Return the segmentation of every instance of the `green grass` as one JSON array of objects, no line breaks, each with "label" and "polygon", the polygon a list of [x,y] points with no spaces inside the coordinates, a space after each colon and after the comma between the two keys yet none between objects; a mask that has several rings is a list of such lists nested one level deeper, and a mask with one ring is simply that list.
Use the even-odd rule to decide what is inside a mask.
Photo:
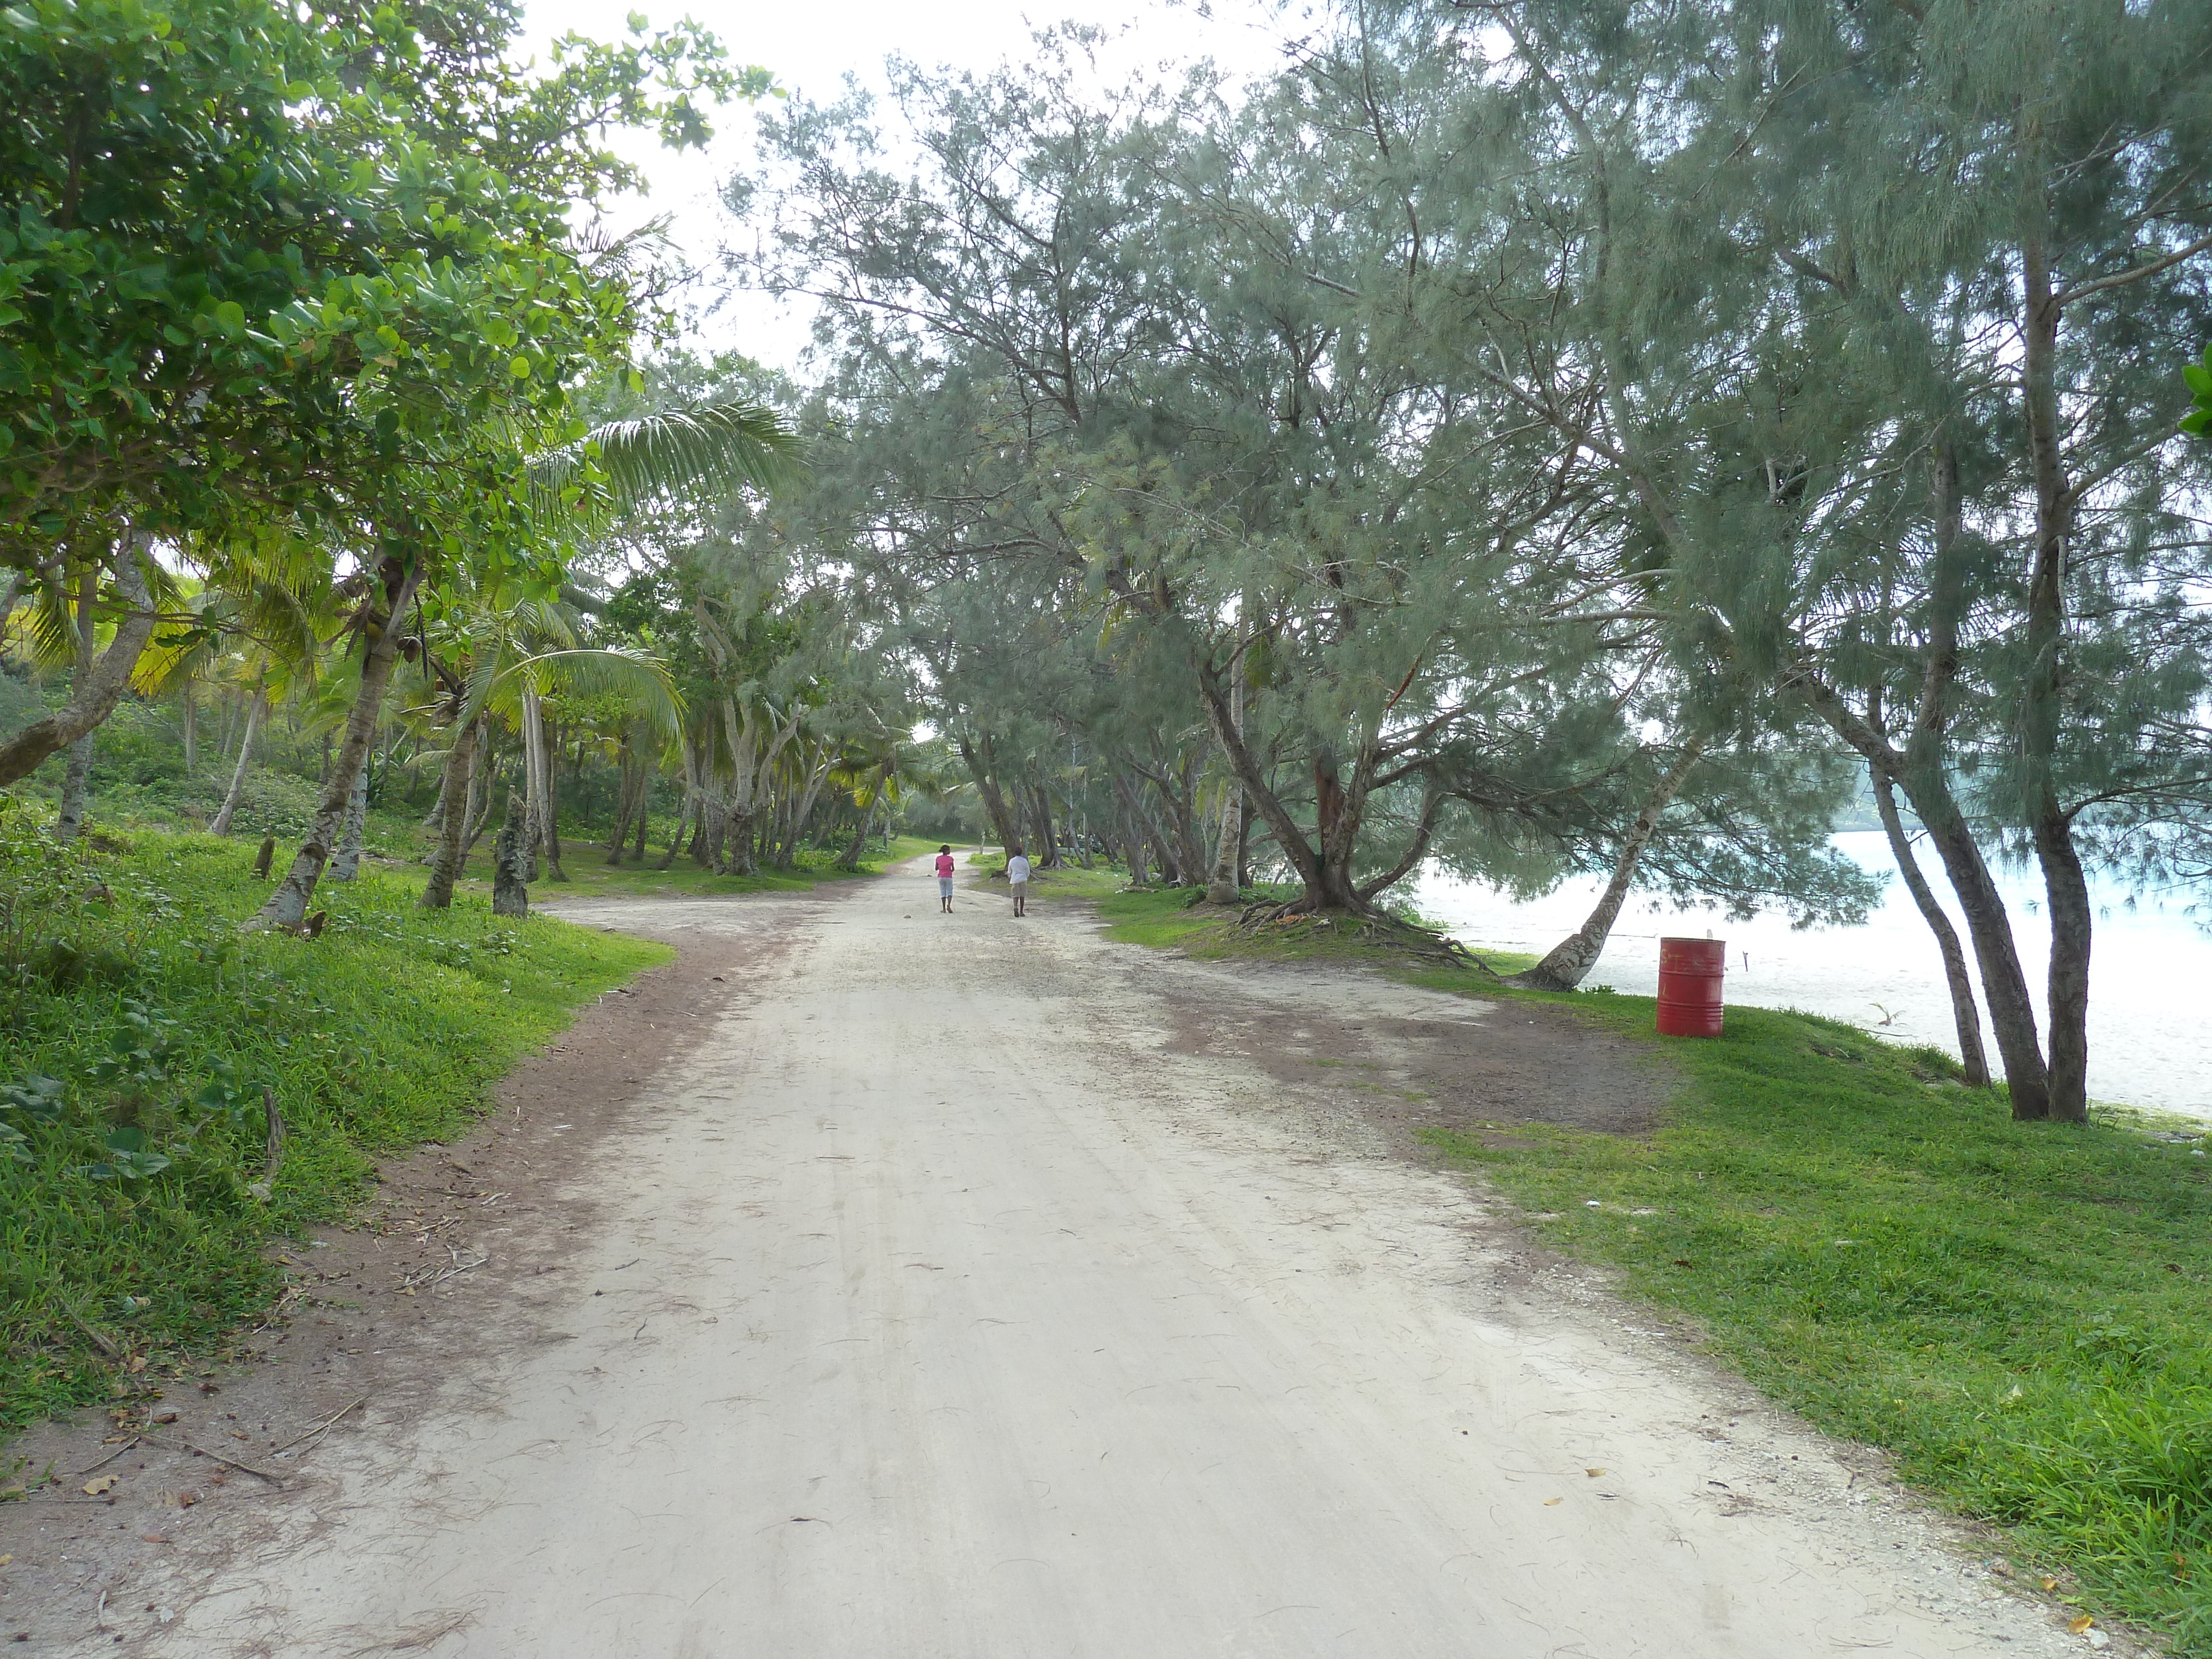
[{"label": "green grass", "polygon": [[[1031,902],[1074,899],[1090,902],[1103,900],[1118,892],[1127,878],[1126,869],[1100,859],[1091,870],[1073,863],[1057,869],[1032,869]],[[966,852],[956,847],[963,871],[971,877],[981,876],[987,879],[1005,868],[1006,855],[1002,850],[981,849]],[[930,843],[926,850],[934,851],[938,843]],[[1004,895],[1005,889],[994,887],[991,890]]]},{"label": "green grass", "polygon": [[[2129,1115],[2108,1115],[2087,1127],[2013,1124],[2000,1091],[1963,1089],[1947,1055],[1888,1048],[1850,1026],[1796,1013],[1735,1007],[1720,1040],[1663,1040],[1688,1085],[1656,1133],[1630,1139],[1516,1124],[1509,1139],[1438,1133],[1436,1144],[1515,1198],[1549,1243],[1618,1269],[1630,1291],[1692,1317],[1718,1353],[1760,1388],[1831,1431],[1887,1448],[1904,1479],[1957,1510],[2007,1529],[2015,1559],[2053,1571],[2086,1611],[2128,1618],[2167,1636],[2176,1654],[2212,1654],[2212,1198],[2202,1133],[2158,1133]],[[1604,1024],[1649,1033],[1650,999],[1587,996],[1569,1000]]]},{"label": "green grass", "polygon": [[[220,1357],[240,1323],[265,1308],[280,1287],[270,1239],[342,1213],[371,1179],[376,1154],[463,1133],[513,1062],[561,1029],[578,1004],[669,957],[666,947],[534,917],[519,923],[493,917],[483,898],[465,893],[442,915],[416,910],[421,872],[366,870],[359,882],[319,889],[330,921],[319,940],[239,934],[237,926],[268,890],[250,875],[252,844],[149,830],[63,851],[39,833],[35,808],[0,802],[0,1432],[128,1389],[134,1371],[149,1379]],[[264,1176],[263,1085],[272,1089],[289,1129],[283,1167],[265,1201],[252,1189]]]},{"label": "green grass", "polygon": [[[646,866],[610,866],[604,842],[572,842],[563,847],[563,872],[569,878],[565,884],[544,878],[532,887],[533,901],[548,902],[574,896],[714,896],[770,891],[803,891],[820,884],[879,874],[892,865],[935,849],[937,843],[900,836],[886,852],[878,847],[864,856],[857,871],[841,867],[834,862],[841,854],[809,848],[799,851],[793,870],[764,871],[751,876],[717,875],[703,869],[690,857],[682,854],[665,871],[657,869],[658,850]],[[489,891],[491,836],[488,833],[467,860],[463,879]]]},{"label": "green grass", "polygon": [[[1513,1122],[1510,1134],[1435,1133],[1440,1151],[1518,1202],[1547,1244],[1615,1271],[1625,1292],[1686,1316],[1716,1356],[1828,1431],[1887,1449],[1902,1478],[1940,1504],[1998,1528],[2019,1565],[2056,1577],[2058,1595],[2081,1612],[2130,1620],[2183,1656],[2212,1656],[2212,1162],[2202,1127],[2104,1110],[2088,1127],[2013,1124],[2001,1091],[1965,1089],[1940,1051],[1892,1048],[1849,1025],[1794,1012],[1732,1007],[1719,1040],[1658,1039],[1652,999],[1607,994],[1559,997],[1500,990],[1471,971],[1417,971],[1358,939],[1311,938],[1297,949],[1367,962],[1435,989],[1542,1000],[1663,1047],[1684,1082],[1659,1128],[1636,1138]],[[1110,898],[1111,937],[1214,955],[1280,953],[1182,910],[1188,893]]]}]

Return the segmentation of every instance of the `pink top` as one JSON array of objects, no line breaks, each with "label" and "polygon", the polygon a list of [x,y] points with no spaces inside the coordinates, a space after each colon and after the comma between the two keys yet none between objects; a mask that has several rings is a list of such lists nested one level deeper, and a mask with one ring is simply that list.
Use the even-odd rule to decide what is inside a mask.
[{"label": "pink top", "polygon": [[940,854],[935,859],[934,865],[936,874],[940,878],[952,878],[956,872],[956,860],[951,854]]}]

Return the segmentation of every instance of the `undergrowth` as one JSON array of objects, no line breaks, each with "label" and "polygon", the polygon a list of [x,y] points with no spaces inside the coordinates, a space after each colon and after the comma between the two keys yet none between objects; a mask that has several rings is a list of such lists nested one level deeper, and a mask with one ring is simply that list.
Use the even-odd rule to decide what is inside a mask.
[{"label": "undergrowth", "polygon": [[[667,957],[665,947],[537,918],[494,918],[482,897],[463,894],[445,914],[415,909],[420,875],[376,872],[318,891],[330,920],[315,941],[237,932],[268,890],[251,876],[252,842],[148,830],[58,847],[43,833],[33,807],[0,800],[0,1433],[220,1353],[239,1324],[266,1306],[279,1283],[264,1247],[270,1237],[338,1214],[371,1177],[375,1153],[459,1133],[513,1061],[562,1026],[578,1003]],[[280,1169],[268,1182],[265,1085],[288,1129]]]},{"label": "undergrowth", "polygon": [[[838,864],[843,850],[799,848],[790,869],[764,868],[749,875],[714,873],[682,852],[665,870],[659,868],[659,852],[646,864],[609,865],[605,843],[571,842],[564,849],[562,882],[546,878],[532,888],[533,899],[541,902],[581,896],[718,896],[762,892],[807,890],[819,884],[880,874],[895,864],[935,850],[936,843],[903,836],[896,838],[887,850],[877,841],[854,868]],[[489,891],[492,837],[487,834],[465,863],[463,879],[483,883]]]}]

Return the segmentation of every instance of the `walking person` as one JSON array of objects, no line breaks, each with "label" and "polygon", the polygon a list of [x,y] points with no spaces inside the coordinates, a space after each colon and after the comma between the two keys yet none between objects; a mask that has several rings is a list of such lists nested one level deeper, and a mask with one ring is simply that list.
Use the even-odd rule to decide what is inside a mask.
[{"label": "walking person", "polygon": [[1025,916],[1031,866],[1020,845],[1009,849],[1006,871],[1013,902],[1013,914],[1018,919]]},{"label": "walking person", "polygon": [[955,875],[957,866],[949,844],[942,846],[933,862],[940,896],[941,912],[948,915],[951,913]]}]

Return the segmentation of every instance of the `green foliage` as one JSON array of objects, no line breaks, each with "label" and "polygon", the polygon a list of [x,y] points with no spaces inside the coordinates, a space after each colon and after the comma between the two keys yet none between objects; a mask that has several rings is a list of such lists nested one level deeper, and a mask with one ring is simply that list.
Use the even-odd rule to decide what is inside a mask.
[{"label": "green foliage", "polygon": [[628,290],[563,249],[562,202],[458,149],[442,149],[412,129],[408,105],[356,73],[373,33],[404,52],[410,33],[391,13],[359,26],[252,0],[182,0],[154,8],[98,0],[28,0],[0,14],[0,88],[13,117],[0,143],[0,527],[12,562],[31,562],[70,520],[132,505],[143,522],[182,530],[275,512],[320,514],[347,498],[368,503],[377,479],[433,463],[450,470],[499,427],[557,418],[566,405],[560,382],[586,357],[623,349],[630,323]]},{"label": "green foliage", "polygon": [[2204,436],[2212,433],[2212,344],[2205,348],[2203,362],[2184,365],[2184,379],[2192,400],[2192,410],[2180,422],[2180,429],[2193,435]]},{"label": "green foliage", "polygon": [[[1662,1042],[1686,1083],[1661,1128],[1640,1139],[1513,1122],[1507,1135],[1438,1134],[1436,1143],[1516,1199],[1549,1245],[1619,1268],[1627,1291],[1692,1317],[1721,1358],[1826,1430],[1888,1449],[1905,1479],[1947,1504],[2008,1530],[2014,1559],[2075,1577],[2086,1609],[2138,1620],[2171,1638],[2175,1654],[2212,1654],[2212,1464],[2203,1428],[2212,1418],[2212,1339],[2203,1314],[2212,1270],[2212,1181],[2203,1136],[2110,1116],[2087,1127],[2012,1124],[2000,1091],[1963,1089],[1947,1055],[1886,1047],[1854,1028],[1790,1012],[1732,1007],[1722,1039]],[[1613,1030],[1648,1034],[1654,1013],[1648,997],[1553,1000]],[[1438,988],[1469,989],[1460,976],[1422,976]]]},{"label": "green foliage", "polygon": [[[372,1174],[374,1154],[461,1131],[512,1061],[562,1025],[576,1004],[666,956],[663,948],[538,918],[518,923],[493,918],[483,900],[465,896],[447,913],[415,909],[416,879],[374,873],[323,893],[331,919],[318,941],[239,935],[235,925],[266,892],[250,875],[251,844],[142,830],[122,853],[56,846],[22,805],[0,805],[0,1430],[106,1396],[114,1376],[100,1343],[162,1369],[219,1351],[237,1322],[266,1305],[279,1281],[264,1249],[269,1238],[339,1215]],[[265,1198],[264,1087],[271,1091],[289,1127],[284,1164]]]}]

